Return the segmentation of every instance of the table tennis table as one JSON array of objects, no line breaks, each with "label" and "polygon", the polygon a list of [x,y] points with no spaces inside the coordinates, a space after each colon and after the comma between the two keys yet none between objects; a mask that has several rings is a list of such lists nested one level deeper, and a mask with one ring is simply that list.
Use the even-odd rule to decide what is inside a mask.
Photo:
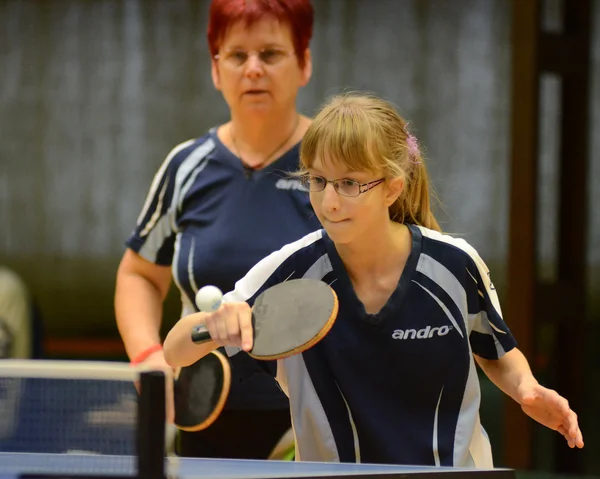
[{"label": "table tennis table", "polygon": [[[427,467],[379,465],[248,460],[167,458],[165,469],[168,477],[183,479],[282,479],[300,478],[314,479],[350,476],[359,478],[412,479],[514,479],[515,471],[508,469],[478,470],[471,469]],[[93,478],[104,478],[108,479],[136,477],[136,458],[132,456],[121,456],[74,454],[0,453],[0,479]]]},{"label": "table tennis table", "polygon": [[[336,478],[347,476],[368,479],[515,479],[515,472],[510,469],[476,469],[333,463],[245,460],[197,459],[173,457],[166,453],[165,377],[162,371],[143,371],[138,375],[140,391],[137,406],[135,453],[124,452],[110,453],[69,448],[67,452],[48,450],[41,451],[6,449],[0,453],[0,479],[209,479],[313,479]],[[44,377],[45,371],[55,377],[58,366],[52,363],[43,369],[39,363],[34,366],[33,377]],[[69,377],[78,371],[88,374],[96,365],[76,364],[68,368]],[[123,369],[128,373],[125,379],[130,382],[131,367],[127,364]],[[44,388],[35,389],[36,395],[45,396]],[[5,364],[3,375],[8,376],[11,368]]]}]

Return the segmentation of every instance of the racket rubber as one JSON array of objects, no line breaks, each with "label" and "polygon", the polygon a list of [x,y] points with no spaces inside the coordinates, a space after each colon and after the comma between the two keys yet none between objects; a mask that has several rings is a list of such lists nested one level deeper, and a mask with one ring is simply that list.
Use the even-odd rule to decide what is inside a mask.
[{"label": "racket rubber", "polygon": [[218,350],[214,350],[192,365],[180,369],[174,387],[175,424],[179,429],[187,431],[198,431],[208,428],[219,416],[225,405],[231,385],[231,373],[229,361],[225,355]]}]

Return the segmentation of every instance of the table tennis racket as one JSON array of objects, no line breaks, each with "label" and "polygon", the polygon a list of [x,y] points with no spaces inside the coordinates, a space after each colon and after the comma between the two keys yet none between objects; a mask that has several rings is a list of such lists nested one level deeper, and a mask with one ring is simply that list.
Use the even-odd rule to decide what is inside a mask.
[{"label": "table tennis racket", "polygon": [[[338,309],[338,299],[332,288],[323,281],[311,279],[296,279],[283,282],[266,289],[256,298],[252,310],[252,323],[254,336],[253,347],[248,353],[251,357],[261,360],[272,360],[285,358],[302,352],[317,344],[329,331],[336,320]],[[191,333],[192,341],[198,344],[211,340],[210,334],[204,325],[193,328]]]},{"label": "table tennis racket", "polygon": [[214,350],[192,365],[182,368],[175,372],[174,394],[175,424],[178,428],[187,431],[198,431],[208,428],[219,416],[224,406],[229,393],[231,381],[231,372],[229,362],[226,356],[218,350]]},{"label": "table tennis racket", "polygon": [[[257,297],[253,309],[254,346],[249,354],[257,359],[268,360],[279,359],[299,353],[313,346],[325,336],[332,326],[337,316],[338,304],[336,293],[325,283],[317,280],[299,279],[285,282],[274,286],[266,290]],[[175,413],[175,424],[180,429],[188,431],[199,431],[207,428],[217,419],[223,408],[230,390],[231,372],[229,361],[220,351],[215,350],[192,365],[182,368],[177,372],[174,389]],[[192,330],[192,339],[196,344],[212,339],[204,327]],[[221,304],[216,304],[210,308],[218,308]]]}]

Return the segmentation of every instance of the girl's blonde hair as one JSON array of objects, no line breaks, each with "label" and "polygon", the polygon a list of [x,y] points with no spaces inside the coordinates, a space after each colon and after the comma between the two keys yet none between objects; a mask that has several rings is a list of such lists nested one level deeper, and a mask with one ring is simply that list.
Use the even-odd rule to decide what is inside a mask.
[{"label": "girl's blonde hair", "polygon": [[393,221],[418,225],[438,231],[441,229],[431,210],[430,187],[426,167],[415,137],[408,132],[406,122],[389,102],[368,94],[347,93],[333,97],[320,111],[307,131],[301,143],[300,156],[301,174],[306,173],[317,157],[324,161],[332,161],[342,163],[352,171],[369,171],[381,174],[387,178],[395,178],[400,177],[404,179],[404,188],[398,199],[389,208],[390,217]]}]

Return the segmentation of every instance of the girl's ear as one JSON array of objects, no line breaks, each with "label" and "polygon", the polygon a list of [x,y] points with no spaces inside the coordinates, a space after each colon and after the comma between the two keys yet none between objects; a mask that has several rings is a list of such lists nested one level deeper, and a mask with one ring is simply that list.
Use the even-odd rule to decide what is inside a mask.
[{"label": "girl's ear", "polygon": [[404,187],[404,178],[400,177],[396,177],[386,181],[386,187],[385,201],[387,207],[391,206],[398,198],[402,194]]}]

